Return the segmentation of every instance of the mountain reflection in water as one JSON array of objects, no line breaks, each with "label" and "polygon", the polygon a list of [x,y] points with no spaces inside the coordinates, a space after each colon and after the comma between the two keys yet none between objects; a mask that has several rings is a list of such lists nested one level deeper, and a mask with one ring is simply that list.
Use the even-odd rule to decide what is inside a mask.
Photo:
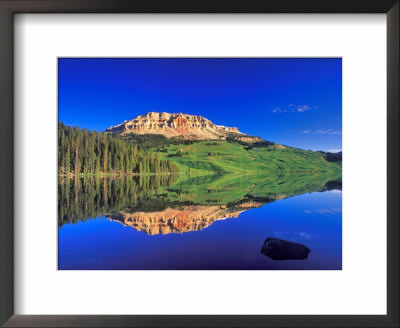
[{"label": "mountain reflection in water", "polygon": [[205,176],[192,178],[175,175],[159,175],[134,177],[130,176],[118,177],[89,177],[74,179],[68,178],[59,180],[58,227],[68,223],[74,223],[100,217],[106,218],[150,235],[177,233],[202,230],[217,221],[229,218],[237,218],[242,212],[263,206],[264,204],[300,194],[341,188],[341,178],[330,173],[318,172],[304,172],[288,174],[251,175],[238,176],[232,175]]},{"label": "mountain reflection in water", "polygon": [[152,212],[134,212],[122,211],[118,214],[114,215],[106,215],[106,218],[120,223],[151,235],[157,234],[180,233],[191,231],[202,230],[218,220],[222,220],[228,218],[237,218],[239,214],[248,209],[260,207],[264,203],[245,203],[232,207],[227,207],[226,205],[210,206],[203,205],[197,206],[189,206],[177,208],[168,208],[162,211]]}]

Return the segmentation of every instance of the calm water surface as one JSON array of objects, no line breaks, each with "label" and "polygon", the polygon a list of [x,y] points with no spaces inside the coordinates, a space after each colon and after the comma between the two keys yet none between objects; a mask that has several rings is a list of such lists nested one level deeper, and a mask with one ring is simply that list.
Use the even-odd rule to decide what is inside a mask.
[{"label": "calm water surface", "polygon": [[[62,182],[59,186],[59,237],[58,265],[61,270],[91,269],[109,269],[113,270],[130,269],[180,269],[278,270],[309,269],[326,270],[340,270],[342,265],[342,194],[340,184],[336,181],[326,181],[320,177],[305,180],[323,180],[320,184],[313,183],[309,185],[296,177],[278,177],[276,181],[270,177],[247,184],[235,181],[241,187],[231,189],[227,183],[220,187],[215,187],[219,181],[195,186],[186,184],[174,189],[175,181],[96,181]],[[268,236],[306,245],[311,251],[305,260],[273,260],[259,251]]]}]

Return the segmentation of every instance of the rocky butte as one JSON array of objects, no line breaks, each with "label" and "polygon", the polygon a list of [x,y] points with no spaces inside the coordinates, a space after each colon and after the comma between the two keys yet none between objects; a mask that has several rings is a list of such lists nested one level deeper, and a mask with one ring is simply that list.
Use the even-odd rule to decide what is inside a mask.
[{"label": "rocky butte", "polygon": [[123,135],[127,135],[132,133],[137,134],[161,134],[168,138],[175,137],[180,137],[185,139],[206,140],[226,140],[227,136],[247,142],[263,141],[261,138],[250,136],[242,133],[235,127],[227,127],[215,124],[209,120],[201,116],[178,113],[166,113],[150,112],[146,114],[138,116],[131,120],[123,122],[115,126],[110,127],[106,129],[106,133],[113,133]]},{"label": "rocky butte", "polygon": [[249,202],[243,203],[234,207],[228,207],[225,205],[212,206],[200,205],[188,206],[180,208],[168,208],[162,211],[152,212],[136,212],[122,211],[118,214],[110,215],[106,215],[106,218],[112,221],[118,222],[126,226],[132,227],[138,231],[142,231],[150,235],[176,233],[180,233],[192,231],[199,231],[211,225],[216,221],[231,218],[237,218],[240,213],[249,209],[261,207],[264,203]]}]

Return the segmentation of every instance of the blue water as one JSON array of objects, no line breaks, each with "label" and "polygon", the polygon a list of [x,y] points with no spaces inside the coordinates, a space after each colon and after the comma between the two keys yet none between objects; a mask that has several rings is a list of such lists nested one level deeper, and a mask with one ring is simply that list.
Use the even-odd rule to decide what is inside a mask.
[{"label": "blue water", "polygon": [[[152,235],[104,218],[98,218],[73,224],[66,224],[59,228],[59,242],[58,265],[60,270],[77,269],[87,269],[91,270],[108,269],[114,270],[133,269],[149,270],[156,269],[180,269],[240,270],[342,270],[342,192],[337,190],[317,192],[296,196],[266,204],[261,207],[248,210],[240,214],[238,218],[229,218],[217,221],[200,231]],[[274,260],[259,252],[267,237],[274,237],[306,245],[311,251],[307,259],[301,260]]]}]

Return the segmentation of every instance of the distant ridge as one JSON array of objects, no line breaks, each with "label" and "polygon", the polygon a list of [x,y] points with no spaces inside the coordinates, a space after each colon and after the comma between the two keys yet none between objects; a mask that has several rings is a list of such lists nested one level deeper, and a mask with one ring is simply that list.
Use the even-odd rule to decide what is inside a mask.
[{"label": "distant ridge", "polygon": [[260,137],[255,137],[244,134],[235,127],[227,127],[215,124],[209,120],[201,116],[178,113],[154,112],[150,112],[146,114],[138,116],[131,120],[123,122],[115,126],[110,127],[106,129],[106,133],[112,133],[116,134],[127,135],[132,133],[137,134],[160,134],[169,138],[174,137],[178,137],[186,139],[201,140],[225,140],[230,137],[246,142],[253,142],[262,141]]}]

